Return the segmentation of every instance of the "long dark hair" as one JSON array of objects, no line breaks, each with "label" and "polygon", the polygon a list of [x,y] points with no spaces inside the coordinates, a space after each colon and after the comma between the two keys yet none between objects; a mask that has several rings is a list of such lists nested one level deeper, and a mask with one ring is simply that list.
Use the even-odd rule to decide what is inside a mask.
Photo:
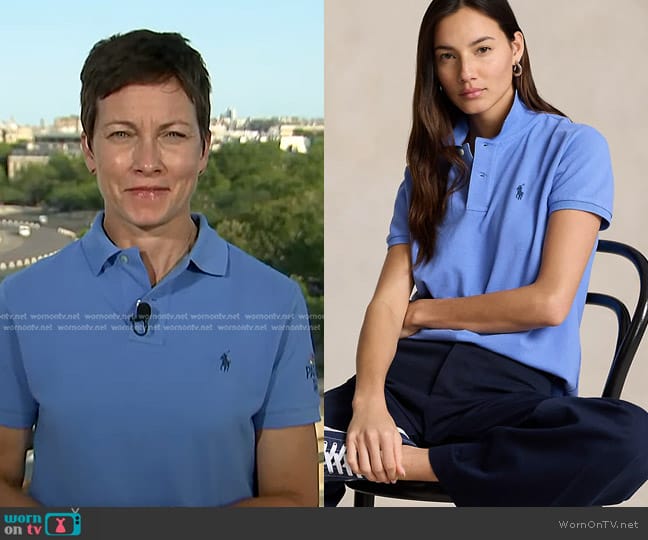
[{"label": "long dark hair", "polygon": [[[444,216],[449,197],[467,181],[467,169],[455,146],[449,143],[453,135],[453,125],[462,113],[440,89],[435,69],[434,41],[437,24],[444,18],[464,7],[472,8],[496,21],[508,39],[512,41],[516,32],[521,31],[514,14],[507,0],[433,0],[423,18],[419,33],[417,53],[416,78],[413,99],[413,117],[407,152],[407,162],[413,181],[413,189],[409,212],[409,227],[412,240],[418,243],[418,256],[415,264],[429,261],[432,257],[436,246],[437,230]],[[519,77],[512,77],[514,86],[520,99],[529,109],[566,116],[545,101],[538,94],[532,75],[527,44],[520,60],[523,70]],[[453,165],[460,171],[452,185],[448,187],[448,174]]]}]

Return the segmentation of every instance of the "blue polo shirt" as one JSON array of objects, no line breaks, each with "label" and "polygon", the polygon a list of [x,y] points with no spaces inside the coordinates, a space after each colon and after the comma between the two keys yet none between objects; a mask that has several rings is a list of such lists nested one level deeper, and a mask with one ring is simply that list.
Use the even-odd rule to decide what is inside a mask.
[{"label": "blue polo shirt", "polygon": [[[419,294],[440,298],[466,297],[525,286],[535,282],[539,271],[544,238],[550,214],[556,210],[573,209],[594,213],[602,218],[601,229],[608,228],[612,216],[613,196],[613,177],[608,146],[603,136],[592,127],[574,123],[565,117],[530,111],[517,96],[499,134],[492,139],[476,138],[474,157],[467,142],[468,122],[464,117],[454,128],[454,142],[469,168],[470,178],[463,188],[451,196],[446,215],[440,226],[436,250],[431,261],[413,268],[414,283]],[[423,329],[410,337],[415,339],[470,342],[564,379],[564,391],[569,394],[577,394],[581,350],[579,340],[579,328],[583,312],[594,254],[594,247],[567,318],[560,326],[506,334],[480,333],[467,330]],[[404,180],[399,187],[387,242],[389,246],[410,242],[408,215],[412,190],[412,177],[406,168]],[[417,242],[411,242],[412,261],[416,260],[418,249]],[[450,171],[449,183],[456,177],[457,170]]]},{"label": "blue polo shirt", "polygon": [[[86,235],[51,257],[6,278],[0,285],[0,425],[24,429],[37,421],[34,444],[35,456],[31,495],[46,506],[223,506],[255,495],[255,431],[309,424],[319,420],[319,397],[307,307],[298,284],[221,239],[202,215],[194,215],[200,231],[193,249],[162,281],[152,288],[138,248],[120,249],[104,233],[101,212]],[[151,305],[152,314],[147,333],[137,336],[130,320],[138,300]],[[143,323],[136,323],[137,333],[144,333]]]}]

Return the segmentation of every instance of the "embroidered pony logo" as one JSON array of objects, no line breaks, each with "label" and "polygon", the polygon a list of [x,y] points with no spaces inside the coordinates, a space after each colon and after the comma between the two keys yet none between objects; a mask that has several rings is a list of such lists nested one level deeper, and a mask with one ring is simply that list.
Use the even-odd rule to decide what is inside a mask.
[{"label": "embroidered pony logo", "polygon": [[518,185],[516,189],[516,197],[519,201],[520,200],[523,198],[524,194],[523,187],[524,189],[525,184],[520,184],[522,185]]},{"label": "embroidered pony logo", "polygon": [[221,363],[220,366],[220,370],[225,372],[229,371],[231,360],[229,356],[229,349],[228,351],[223,353],[220,358]]}]

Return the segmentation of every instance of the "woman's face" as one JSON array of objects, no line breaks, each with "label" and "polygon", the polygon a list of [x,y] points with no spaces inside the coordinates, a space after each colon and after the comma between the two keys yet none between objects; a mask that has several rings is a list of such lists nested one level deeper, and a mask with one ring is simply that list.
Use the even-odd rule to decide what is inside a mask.
[{"label": "woman's face", "polygon": [[98,101],[95,130],[91,150],[87,140],[83,136],[83,147],[88,168],[95,169],[99,187],[105,203],[106,225],[118,230],[149,229],[187,221],[190,211],[190,199],[195,189],[199,171],[203,170],[209,157],[201,141],[195,107],[176,78],[161,83],[128,85]]},{"label": "woman's face", "polygon": [[471,8],[464,7],[443,19],[437,24],[434,43],[435,63],[438,78],[445,94],[461,111],[482,123],[501,125],[511,105],[514,93],[512,67],[522,56],[524,44],[522,34],[517,32],[513,41],[509,40],[496,21]]}]

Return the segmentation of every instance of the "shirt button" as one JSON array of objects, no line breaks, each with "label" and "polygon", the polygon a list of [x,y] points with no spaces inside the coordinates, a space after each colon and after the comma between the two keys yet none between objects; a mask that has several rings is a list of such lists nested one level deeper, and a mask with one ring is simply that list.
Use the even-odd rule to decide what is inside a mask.
[{"label": "shirt button", "polygon": [[460,156],[464,156],[464,152],[465,153],[463,149],[464,148],[460,148],[458,151]]},{"label": "shirt button", "polygon": [[487,143],[483,143],[483,147],[487,147],[490,145]]},{"label": "shirt button", "polygon": [[487,176],[486,173],[482,172],[480,174],[479,172],[479,176],[482,178],[485,178]]},{"label": "shirt button", "polygon": [[129,256],[121,254],[120,259],[121,263],[125,263],[124,264],[128,262],[128,257]]}]

